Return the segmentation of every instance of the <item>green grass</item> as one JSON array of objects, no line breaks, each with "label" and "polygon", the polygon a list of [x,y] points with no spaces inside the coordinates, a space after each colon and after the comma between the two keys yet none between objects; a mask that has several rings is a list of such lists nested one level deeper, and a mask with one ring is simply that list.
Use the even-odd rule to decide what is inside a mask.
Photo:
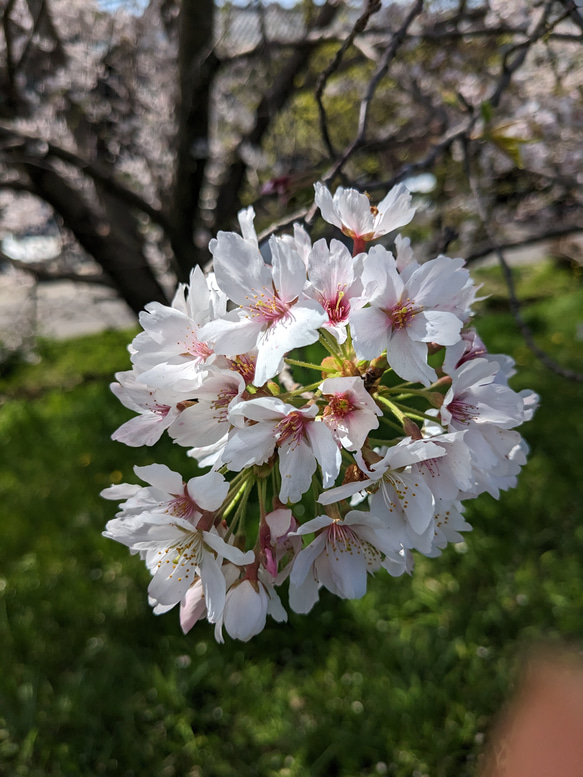
[{"label": "green grass", "polygon": [[[583,388],[547,372],[529,353],[502,305],[504,294],[497,269],[478,274],[493,297],[484,302],[479,329],[491,351],[510,352],[520,365],[514,388],[533,387],[542,397],[536,419],[522,429],[532,451],[517,488],[497,502],[486,495],[468,507],[474,529],[463,546],[449,548],[439,559],[418,558],[413,578],[392,579],[379,572],[363,601],[346,603],[324,593],[310,616],[290,616],[289,624],[272,624],[250,643],[215,644],[211,626],[202,623],[183,637],[176,612],[154,617],[145,598],[148,575],[140,561],[100,534],[116,507],[97,495],[109,483],[133,479],[132,465],[162,460],[187,475],[190,463],[179,448],[163,440],[154,450],[132,450],[109,440],[110,433],[130,415],[108,391],[113,372],[130,366],[125,348],[131,333],[111,333],[64,343],[41,343],[41,363],[19,366],[1,380],[0,556],[0,774],[18,777],[54,777],[65,775],[294,777],[300,775],[358,777],[377,775],[456,777],[475,774],[483,736],[508,693],[524,649],[541,640],[583,643],[583,530],[580,469],[583,458]],[[565,366],[582,370],[583,291],[576,276],[545,264],[520,270],[519,291],[530,300],[524,312],[540,344]]]}]

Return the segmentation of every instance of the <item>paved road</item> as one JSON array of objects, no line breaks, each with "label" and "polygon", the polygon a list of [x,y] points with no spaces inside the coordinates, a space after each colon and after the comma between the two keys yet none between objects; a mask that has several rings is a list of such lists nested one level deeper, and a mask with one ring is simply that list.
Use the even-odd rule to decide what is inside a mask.
[{"label": "paved road", "polygon": [[117,298],[114,292],[104,287],[63,281],[36,285],[27,274],[10,269],[0,274],[0,341],[12,348],[33,334],[58,338],[68,338],[101,331],[105,329],[130,327],[136,323],[136,319],[125,303]]}]

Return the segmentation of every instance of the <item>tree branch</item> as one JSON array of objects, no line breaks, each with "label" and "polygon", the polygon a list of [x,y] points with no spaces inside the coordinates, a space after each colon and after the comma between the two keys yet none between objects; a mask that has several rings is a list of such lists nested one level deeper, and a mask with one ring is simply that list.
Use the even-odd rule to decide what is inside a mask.
[{"label": "tree branch", "polygon": [[117,197],[131,207],[141,211],[147,215],[168,234],[172,231],[172,226],[163,212],[149,203],[133,191],[122,184],[113,177],[110,170],[99,163],[89,162],[76,154],[57,145],[52,142],[17,131],[4,125],[0,125],[0,139],[5,140],[11,144],[9,149],[14,150],[19,146],[30,159],[40,161],[44,159],[50,161],[51,156],[70,165],[102,186],[105,191]]},{"label": "tree branch", "polygon": [[103,273],[92,273],[84,274],[71,271],[51,269],[51,264],[58,262],[59,257],[49,262],[25,262],[14,258],[6,254],[0,247],[0,261],[8,264],[14,268],[32,275],[37,282],[54,282],[66,280],[94,285],[100,285],[115,288],[113,282]]},{"label": "tree branch", "polygon": [[[247,136],[241,139],[236,155],[219,190],[216,211],[216,229],[229,228],[240,206],[240,192],[248,166],[241,157],[239,150],[245,144],[256,146],[260,144],[273,119],[284,106],[293,94],[295,78],[309,66],[311,50],[310,46],[300,41],[275,78],[272,86],[262,97],[256,110],[254,124]],[[339,9],[339,0],[328,0],[320,9],[312,25],[312,30],[323,29],[333,21]]]},{"label": "tree branch", "polygon": [[483,228],[491,244],[491,250],[496,254],[508,290],[510,310],[527,346],[540,362],[551,371],[569,380],[583,383],[583,375],[569,369],[564,368],[556,362],[544,351],[535,342],[532,332],[523,317],[520,303],[517,297],[512,270],[507,262],[503,251],[490,227],[485,207],[474,176],[471,169],[470,148],[470,142],[468,138],[464,138],[463,146],[464,154],[464,163],[467,179],[475,201],[478,215]]},{"label": "tree branch", "polygon": [[319,113],[321,134],[331,159],[334,160],[337,155],[330,138],[328,127],[327,115],[322,100],[323,93],[330,76],[338,69],[346,51],[352,44],[356,35],[363,32],[373,14],[377,13],[381,8],[381,0],[367,0],[366,7],[361,15],[327,67],[319,76],[316,87],[315,96],[318,106]]},{"label": "tree branch", "polygon": [[[567,225],[563,227],[549,229],[542,233],[517,240],[498,243],[500,249],[504,251],[527,247],[533,245],[549,240],[559,239],[583,232],[583,225]],[[465,258],[466,264],[470,264],[493,253],[494,251],[492,243],[489,241],[470,252]]]},{"label": "tree branch", "polygon": [[180,13],[178,62],[180,85],[180,98],[177,112],[178,116],[177,148],[175,172],[171,201],[170,219],[172,226],[169,236],[179,270],[180,280],[187,281],[190,269],[208,259],[208,252],[197,249],[194,240],[194,231],[199,220],[201,191],[205,182],[205,172],[209,154],[209,129],[211,85],[218,70],[219,62],[213,50],[214,40],[214,0],[183,0]]}]

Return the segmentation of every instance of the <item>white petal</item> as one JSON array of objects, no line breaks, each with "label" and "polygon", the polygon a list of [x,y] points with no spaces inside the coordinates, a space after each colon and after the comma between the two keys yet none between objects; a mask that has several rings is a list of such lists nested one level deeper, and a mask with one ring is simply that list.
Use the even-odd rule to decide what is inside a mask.
[{"label": "white petal", "polygon": [[296,442],[288,440],[279,449],[279,466],[281,477],[281,485],[279,497],[284,504],[290,501],[295,503],[300,500],[302,496],[310,487],[312,476],[316,469],[316,461],[308,444],[304,441]]},{"label": "white petal", "polygon": [[245,552],[227,543],[218,535],[211,532],[203,532],[204,542],[216,552],[220,557],[224,558],[237,566],[241,566],[252,563],[256,559],[252,550]]},{"label": "white petal", "polygon": [[357,310],[352,310],[350,316],[350,325],[356,354],[358,359],[373,359],[381,355],[387,346],[390,333],[390,323],[385,313],[378,308],[370,307]]},{"label": "white petal", "polygon": [[144,481],[168,494],[176,495],[183,493],[183,480],[180,474],[169,469],[166,465],[158,464],[153,464],[145,466],[134,466],[134,472]]},{"label": "white petal", "polygon": [[222,475],[217,472],[209,472],[204,475],[192,478],[188,481],[187,486],[188,493],[198,506],[206,511],[213,511],[218,509],[222,504],[227,495],[229,488],[229,484]]},{"label": "white petal", "polygon": [[227,442],[222,457],[223,462],[229,465],[232,470],[239,471],[254,464],[263,464],[269,459],[274,450],[276,441],[273,435],[273,427],[267,424],[257,424],[234,432]]},{"label": "white petal", "polygon": [[341,229],[342,227],[342,223],[336,211],[333,199],[331,194],[327,187],[319,182],[314,183],[315,193],[315,204],[319,207],[323,219],[329,223],[334,225]]},{"label": "white petal", "polygon": [[202,582],[207,609],[207,618],[210,623],[215,623],[221,615],[225,606],[226,590],[226,582],[218,562],[211,553],[204,553],[202,561],[200,565],[200,577]]}]

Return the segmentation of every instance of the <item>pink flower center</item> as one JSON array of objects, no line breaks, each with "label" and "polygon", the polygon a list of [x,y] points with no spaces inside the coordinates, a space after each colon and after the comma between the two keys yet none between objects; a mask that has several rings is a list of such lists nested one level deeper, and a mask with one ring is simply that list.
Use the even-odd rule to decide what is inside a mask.
[{"label": "pink flower center", "polygon": [[368,567],[376,569],[380,566],[381,556],[380,551],[368,542],[363,540],[348,526],[335,522],[327,528],[326,555],[332,554],[337,562],[339,559],[339,554],[346,553],[353,556],[362,556]]},{"label": "pink flower center", "polygon": [[392,328],[398,330],[404,329],[408,327],[416,314],[420,312],[420,308],[415,308],[410,299],[407,299],[406,303],[401,302],[396,304],[390,309],[385,311],[386,314],[390,321]]},{"label": "pink flower center", "polygon": [[346,297],[346,293],[339,288],[335,297],[326,300],[323,296],[320,301],[327,313],[331,324],[340,324],[347,320],[350,312],[350,302]]},{"label": "pink flower center", "polygon": [[156,403],[151,409],[152,412],[162,417],[163,418],[167,416],[171,408],[167,405],[163,405]]},{"label": "pink flower center", "polygon": [[291,305],[280,298],[275,291],[269,291],[265,289],[258,294],[253,294],[250,303],[245,307],[251,318],[258,320],[262,323],[272,324],[272,323],[293,318],[291,311]]},{"label": "pink flower center", "polygon": [[198,362],[205,362],[213,353],[212,349],[205,343],[199,341],[196,335],[196,331],[188,327],[185,338],[181,344],[185,350],[184,356],[194,357],[194,360]]},{"label": "pink flower center", "polygon": [[254,379],[256,362],[256,358],[247,354],[243,354],[235,357],[234,359],[229,359],[231,369],[239,373],[244,380],[246,384],[252,384]]},{"label": "pink flower center", "polygon": [[184,491],[182,495],[175,495],[173,499],[168,504],[166,512],[173,516],[182,518],[189,521],[194,516],[195,512],[200,512],[199,508],[189,495],[187,489],[186,483],[184,486]]},{"label": "pink flower center", "polygon": [[212,402],[212,406],[213,410],[217,411],[213,417],[217,422],[222,423],[227,422],[228,412],[228,406],[232,400],[238,393],[236,389],[224,389],[218,393],[217,399]]},{"label": "pink flower center", "polygon": [[281,447],[286,441],[291,440],[294,448],[303,440],[305,424],[311,421],[298,412],[292,412],[281,421],[277,425],[274,430],[274,435],[276,439],[276,443],[277,447]]},{"label": "pink flower center", "polygon": [[350,400],[350,395],[346,393],[330,395],[328,402],[328,406],[323,411],[324,416],[331,416],[336,419],[342,419],[352,411],[356,408],[355,407]]},{"label": "pink flower center", "polygon": [[451,414],[453,419],[462,424],[467,425],[473,420],[476,420],[478,416],[478,411],[476,406],[458,399],[455,399],[448,404],[447,408]]}]

